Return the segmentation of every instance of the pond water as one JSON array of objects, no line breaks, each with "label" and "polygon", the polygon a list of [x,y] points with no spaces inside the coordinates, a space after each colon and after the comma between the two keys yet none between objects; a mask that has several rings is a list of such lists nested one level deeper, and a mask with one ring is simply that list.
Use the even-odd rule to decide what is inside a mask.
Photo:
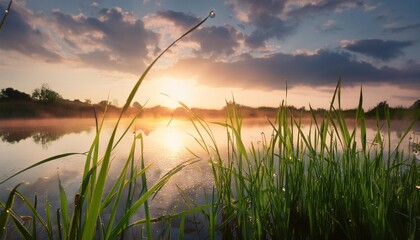
[{"label": "pond water", "polygon": [[[55,155],[70,152],[84,152],[88,151],[96,132],[94,119],[56,119],[52,120],[32,120],[0,121],[0,181],[25,168],[39,161]],[[139,119],[130,128],[128,133],[114,151],[109,177],[111,184],[127,159],[132,142],[135,134],[142,133],[144,137],[144,158],[146,164],[154,163],[147,173],[148,180],[153,183],[178,164],[194,157],[191,151],[201,156],[203,151],[194,139],[197,133],[190,121],[173,119]],[[10,189],[19,183],[25,183],[18,188],[23,194],[30,198],[36,193],[41,204],[47,195],[52,210],[59,208],[58,175],[66,191],[69,199],[77,193],[83,172],[85,156],[77,155],[50,162],[15,177],[0,185],[0,200],[4,202],[7,198]],[[188,194],[198,204],[204,204],[206,200],[202,197],[204,193],[211,194],[213,186],[213,179],[210,164],[204,159],[187,167],[172,177],[170,181],[150,203],[153,217],[176,211],[177,206],[182,205],[183,200],[180,194],[179,189]],[[263,119],[244,120],[242,137],[247,145],[253,142],[257,147],[264,134],[268,139],[273,131],[267,120]],[[115,124],[115,120],[106,120],[102,131],[100,143],[102,155]],[[217,125],[210,126],[222,152],[226,149],[226,129]],[[407,127],[408,122],[392,122],[391,143],[394,146]],[[420,126],[418,122],[411,133],[404,140],[402,145],[408,147],[410,142],[420,140]],[[373,120],[367,127],[368,140],[373,138],[376,132],[376,124]],[[120,126],[119,136],[128,124],[130,120],[124,120]],[[137,147],[137,159],[140,155],[140,143]],[[25,211],[22,205],[17,202],[16,207]],[[303,131],[308,131],[308,127],[304,124]]]}]

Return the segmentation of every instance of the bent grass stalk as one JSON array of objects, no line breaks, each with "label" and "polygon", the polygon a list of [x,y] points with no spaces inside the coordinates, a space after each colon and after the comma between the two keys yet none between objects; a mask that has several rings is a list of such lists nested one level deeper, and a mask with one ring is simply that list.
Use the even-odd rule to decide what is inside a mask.
[{"label": "bent grass stalk", "polygon": [[[147,202],[150,196],[160,190],[169,180],[175,174],[187,166],[196,162],[198,160],[188,160],[178,165],[171,170],[150,188],[144,187],[142,192],[135,198],[135,191],[136,179],[141,177],[142,186],[146,186],[146,170],[149,166],[145,167],[143,159],[141,161],[140,171],[137,170],[138,166],[134,162],[134,152],[136,141],[140,139],[143,149],[142,136],[135,138],[125,166],[121,171],[118,179],[111,188],[110,192],[104,195],[105,186],[109,169],[111,164],[111,158],[113,150],[129,130],[130,126],[135,122],[136,116],[118,139],[116,140],[117,129],[124,114],[130,106],[133,99],[141,84],[155,63],[174,45],[184,37],[199,27],[210,17],[215,17],[212,10],[209,15],[177,39],[158,55],[142,74],[134,86],[128,97],[110,137],[103,157],[99,158],[99,141],[104,118],[98,127],[96,115],[96,135],[88,152],[84,153],[70,153],[62,154],[45,159],[24,169],[4,180],[0,184],[24,172],[52,161],[79,154],[86,155],[86,161],[80,191],[75,198],[73,211],[70,218],[67,196],[59,180],[59,186],[61,209],[57,209],[57,230],[59,239],[91,239],[95,236],[105,239],[115,239],[118,235],[122,236],[130,225],[129,221],[141,206],[145,206],[146,214],[147,238],[152,238],[150,224],[152,220],[149,214]],[[3,237],[8,217],[11,216],[19,232],[25,239],[36,238],[36,231],[35,218],[33,218],[32,234],[12,209],[14,200],[19,184],[12,190],[6,203],[0,203],[3,209],[0,218],[0,237]],[[118,204],[122,199],[122,190],[128,187],[130,192],[127,197],[123,214],[114,225],[114,218],[109,219],[108,223],[101,217],[101,213],[112,203],[111,215],[115,216]],[[48,238],[52,240],[54,231],[51,222],[51,215],[49,207],[46,208],[47,224],[39,216],[36,209],[36,203],[32,205],[29,201],[23,200],[48,232]],[[130,164],[130,175],[127,180],[126,174]],[[0,27],[2,27],[7,15],[4,15]],[[196,208],[197,212],[203,208]]]}]

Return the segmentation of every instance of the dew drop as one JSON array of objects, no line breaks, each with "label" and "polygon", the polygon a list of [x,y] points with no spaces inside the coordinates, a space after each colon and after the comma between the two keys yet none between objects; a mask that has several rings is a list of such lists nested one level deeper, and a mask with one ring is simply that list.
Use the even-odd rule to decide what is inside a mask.
[{"label": "dew drop", "polygon": [[6,13],[10,12],[6,9],[5,12]]},{"label": "dew drop", "polygon": [[273,176],[274,178],[278,176],[274,173]]},{"label": "dew drop", "polygon": [[284,192],[287,190],[283,187],[282,190]]},{"label": "dew drop", "polygon": [[215,11],[210,11],[209,17],[212,18],[214,18],[216,16]]}]

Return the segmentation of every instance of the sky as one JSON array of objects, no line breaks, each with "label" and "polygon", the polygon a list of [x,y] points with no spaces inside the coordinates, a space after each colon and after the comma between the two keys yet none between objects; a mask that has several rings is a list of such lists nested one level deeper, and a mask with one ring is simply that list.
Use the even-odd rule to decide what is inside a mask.
[{"label": "sky", "polygon": [[[181,35],[214,11],[216,16],[211,18],[177,44],[158,61],[142,84],[134,100],[151,107],[157,105],[176,107],[176,99],[191,107],[222,109],[227,100],[254,107],[263,106],[277,107],[283,102],[298,107],[328,108],[338,79],[342,81],[342,108],[357,108],[361,87],[363,91],[364,108],[369,109],[386,100],[391,106],[411,106],[420,96],[420,1],[414,0],[183,0],[122,0],[118,1],[102,0],[93,1],[81,0],[14,0],[0,35],[0,89],[10,87],[29,93],[44,83],[67,99],[96,102],[108,100],[119,106],[124,104],[132,88],[145,69],[159,53]],[[0,14],[4,14],[9,1],[0,0]]]}]

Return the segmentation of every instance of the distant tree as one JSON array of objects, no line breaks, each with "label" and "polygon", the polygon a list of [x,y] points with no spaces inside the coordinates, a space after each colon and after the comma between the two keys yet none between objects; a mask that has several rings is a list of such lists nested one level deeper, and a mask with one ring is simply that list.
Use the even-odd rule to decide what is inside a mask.
[{"label": "distant tree", "polygon": [[109,105],[111,103],[106,100],[103,100],[99,102],[98,105],[105,106]]},{"label": "distant tree", "polygon": [[62,99],[61,95],[54,91],[50,89],[48,85],[44,83],[41,87],[34,90],[32,94],[32,99],[45,103],[52,103],[56,102],[61,99]]},{"label": "distant tree", "polygon": [[140,103],[136,101],[132,104],[133,109],[134,108],[137,109],[141,109],[142,107]]},{"label": "distant tree", "polygon": [[27,101],[31,100],[31,99],[30,95],[23,92],[21,92],[12,88],[5,88],[0,91],[0,99],[3,100],[22,100]]},{"label": "distant tree", "polygon": [[85,99],[85,103],[90,104],[93,102],[89,99]]},{"label": "distant tree", "polygon": [[373,109],[376,110],[383,111],[387,108],[389,108],[389,103],[388,105],[387,101],[383,101],[383,102],[378,103],[376,107]]},{"label": "distant tree", "polygon": [[420,109],[420,100],[418,100],[414,102],[412,106],[410,106],[410,109]]}]

